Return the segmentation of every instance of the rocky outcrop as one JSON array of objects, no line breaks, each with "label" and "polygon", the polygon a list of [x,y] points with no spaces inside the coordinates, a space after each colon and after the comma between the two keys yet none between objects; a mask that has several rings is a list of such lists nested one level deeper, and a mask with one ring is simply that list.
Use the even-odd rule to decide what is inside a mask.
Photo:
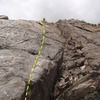
[{"label": "rocky outcrop", "polygon": [[8,16],[2,15],[0,15],[0,19],[4,19],[8,20],[9,19]]},{"label": "rocky outcrop", "polygon": [[[24,100],[25,94],[25,87],[27,84],[28,78],[33,62],[34,61],[41,44],[42,36],[42,29],[41,25],[37,22],[32,21],[18,20],[17,21],[13,20],[0,20],[0,100]],[[50,96],[51,93],[56,80],[57,74],[57,70],[58,70],[60,65],[61,65],[63,53],[63,47],[64,39],[60,37],[60,31],[54,26],[45,25],[46,30],[47,34],[45,36],[45,42],[44,47],[42,51],[39,59],[37,63],[34,71],[32,80],[31,81],[29,95],[28,100],[40,100],[40,98],[43,100],[49,100]]]},{"label": "rocky outcrop", "polygon": [[[33,72],[33,77],[31,80],[30,88],[28,98],[28,100],[99,100],[100,98],[100,26],[98,25],[94,25],[87,23],[83,21],[75,20],[61,20],[56,23],[48,23],[46,22],[44,23],[46,31],[45,38],[46,36],[45,41],[43,49],[35,67],[34,74]],[[29,75],[31,68],[36,56],[38,53],[39,48],[41,44],[43,34],[42,33],[42,28],[39,22],[34,21],[18,20],[8,20],[0,19],[0,100],[24,100],[25,96],[26,89],[28,78],[29,80]]]},{"label": "rocky outcrop", "polygon": [[62,33],[63,30],[63,37],[65,38],[66,42],[65,46],[64,47],[64,51],[63,62],[61,67],[60,76],[55,86],[54,95],[56,99],[57,100],[99,100],[100,98],[100,26],[96,25],[87,24],[87,23],[83,21],[73,20],[66,20],[62,21],[58,21],[57,25],[60,29]]}]

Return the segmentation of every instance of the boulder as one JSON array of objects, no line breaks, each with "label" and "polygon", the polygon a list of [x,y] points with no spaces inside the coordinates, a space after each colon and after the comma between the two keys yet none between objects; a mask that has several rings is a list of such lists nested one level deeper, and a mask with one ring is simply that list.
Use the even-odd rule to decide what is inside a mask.
[{"label": "boulder", "polygon": [[4,19],[8,20],[9,19],[8,16],[2,15],[0,15],[0,19]]},{"label": "boulder", "polygon": [[[29,79],[29,75],[36,56],[38,53],[39,49],[41,45],[43,33],[42,35],[42,28],[39,22],[32,21],[18,20],[17,21],[13,20],[7,20],[9,21],[4,20],[0,20],[0,100],[24,100],[25,96],[27,83]],[[57,71],[59,68],[62,62],[63,50],[63,46],[64,40],[61,36],[60,38],[60,31],[54,26],[45,25],[46,30],[45,41],[44,46],[41,52],[41,54],[36,64],[32,79],[31,80],[29,93],[28,98],[27,100],[49,100],[50,97],[56,80],[57,74],[58,73]]]}]

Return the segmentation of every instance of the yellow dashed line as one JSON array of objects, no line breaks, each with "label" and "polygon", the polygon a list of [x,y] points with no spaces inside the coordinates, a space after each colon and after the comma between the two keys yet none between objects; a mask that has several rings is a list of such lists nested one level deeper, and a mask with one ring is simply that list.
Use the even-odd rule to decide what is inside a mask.
[{"label": "yellow dashed line", "polygon": [[41,27],[44,29],[44,26]]},{"label": "yellow dashed line", "polygon": [[[28,80],[28,84],[30,84],[30,80]],[[28,88],[28,87],[27,86],[27,88]]]},{"label": "yellow dashed line", "polygon": [[37,61],[36,59],[34,62],[35,66],[37,62]]},{"label": "yellow dashed line", "polygon": [[32,67],[33,69],[35,65],[33,63]]},{"label": "yellow dashed line", "polygon": [[43,26],[42,20],[41,22],[40,20],[39,24]]},{"label": "yellow dashed line", "polygon": [[26,90],[28,91],[29,90],[29,86],[27,86]]},{"label": "yellow dashed line", "polygon": [[42,41],[42,44],[44,44],[44,41]]},{"label": "yellow dashed line", "polygon": [[32,74],[30,74],[29,77],[32,78]]},{"label": "yellow dashed line", "polygon": [[45,36],[43,36],[42,39],[43,41],[45,38]]},{"label": "yellow dashed line", "polygon": [[45,34],[45,32],[47,31],[43,30],[43,34]]},{"label": "yellow dashed line", "polygon": [[25,97],[25,100],[27,100],[27,97]]},{"label": "yellow dashed line", "polygon": [[34,69],[33,67],[31,70],[31,73],[33,73]]},{"label": "yellow dashed line", "polygon": [[38,55],[40,55],[41,51],[40,52],[39,50]]},{"label": "yellow dashed line", "polygon": [[36,56],[36,61],[39,57],[40,56]]},{"label": "yellow dashed line", "polygon": [[[43,46],[41,44],[40,49],[41,50],[42,50]],[[37,57],[37,59],[38,59],[38,58]]]},{"label": "yellow dashed line", "polygon": [[39,23],[40,24],[42,28],[42,32],[43,36],[42,35],[42,40],[40,48],[38,52],[38,54],[35,59],[34,63],[32,64],[31,73],[29,75],[28,85],[26,87],[25,99],[23,100],[28,100],[27,97],[28,99],[28,94],[30,86],[29,88],[29,86],[31,82],[31,79],[33,75],[31,74],[33,73],[35,68],[34,68],[40,55],[43,48],[45,36],[43,35],[46,34],[45,28],[41,20]]},{"label": "yellow dashed line", "polygon": [[26,91],[26,96],[28,96],[28,93]]}]

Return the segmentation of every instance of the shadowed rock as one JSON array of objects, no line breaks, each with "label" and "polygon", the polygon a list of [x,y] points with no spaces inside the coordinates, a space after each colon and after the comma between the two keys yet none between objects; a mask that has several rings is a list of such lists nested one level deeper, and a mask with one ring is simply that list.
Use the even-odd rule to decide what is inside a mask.
[{"label": "shadowed rock", "polygon": [[100,26],[96,26],[89,24],[85,23],[87,22],[76,20],[61,20],[60,22],[56,22],[58,23],[58,28],[62,31],[63,29],[63,37],[65,38],[66,42],[64,50],[63,62],[61,67],[60,74],[60,75],[57,82],[56,83],[54,91],[54,96],[56,100],[99,100],[100,98]]},{"label": "shadowed rock", "polygon": [[0,15],[0,19],[4,19],[8,20],[9,19],[8,16],[2,15]]}]

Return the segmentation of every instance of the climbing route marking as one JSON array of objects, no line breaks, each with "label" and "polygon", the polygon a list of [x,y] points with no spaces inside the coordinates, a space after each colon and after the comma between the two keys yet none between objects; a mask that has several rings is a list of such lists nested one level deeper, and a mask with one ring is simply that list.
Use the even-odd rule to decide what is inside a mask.
[{"label": "climbing route marking", "polygon": [[32,65],[31,71],[29,75],[28,85],[26,87],[26,91],[24,100],[29,100],[27,99],[28,97],[28,92],[30,88],[29,86],[31,81],[32,75],[34,71],[34,69],[38,59],[39,59],[39,57],[43,48],[45,36],[43,35],[46,33],[45,28],[42,21],[39,22],[39,23],[42,27],[42,35],[43,33],[41,45],[39,49],[38,54],[35,59],[33,64]]}]

